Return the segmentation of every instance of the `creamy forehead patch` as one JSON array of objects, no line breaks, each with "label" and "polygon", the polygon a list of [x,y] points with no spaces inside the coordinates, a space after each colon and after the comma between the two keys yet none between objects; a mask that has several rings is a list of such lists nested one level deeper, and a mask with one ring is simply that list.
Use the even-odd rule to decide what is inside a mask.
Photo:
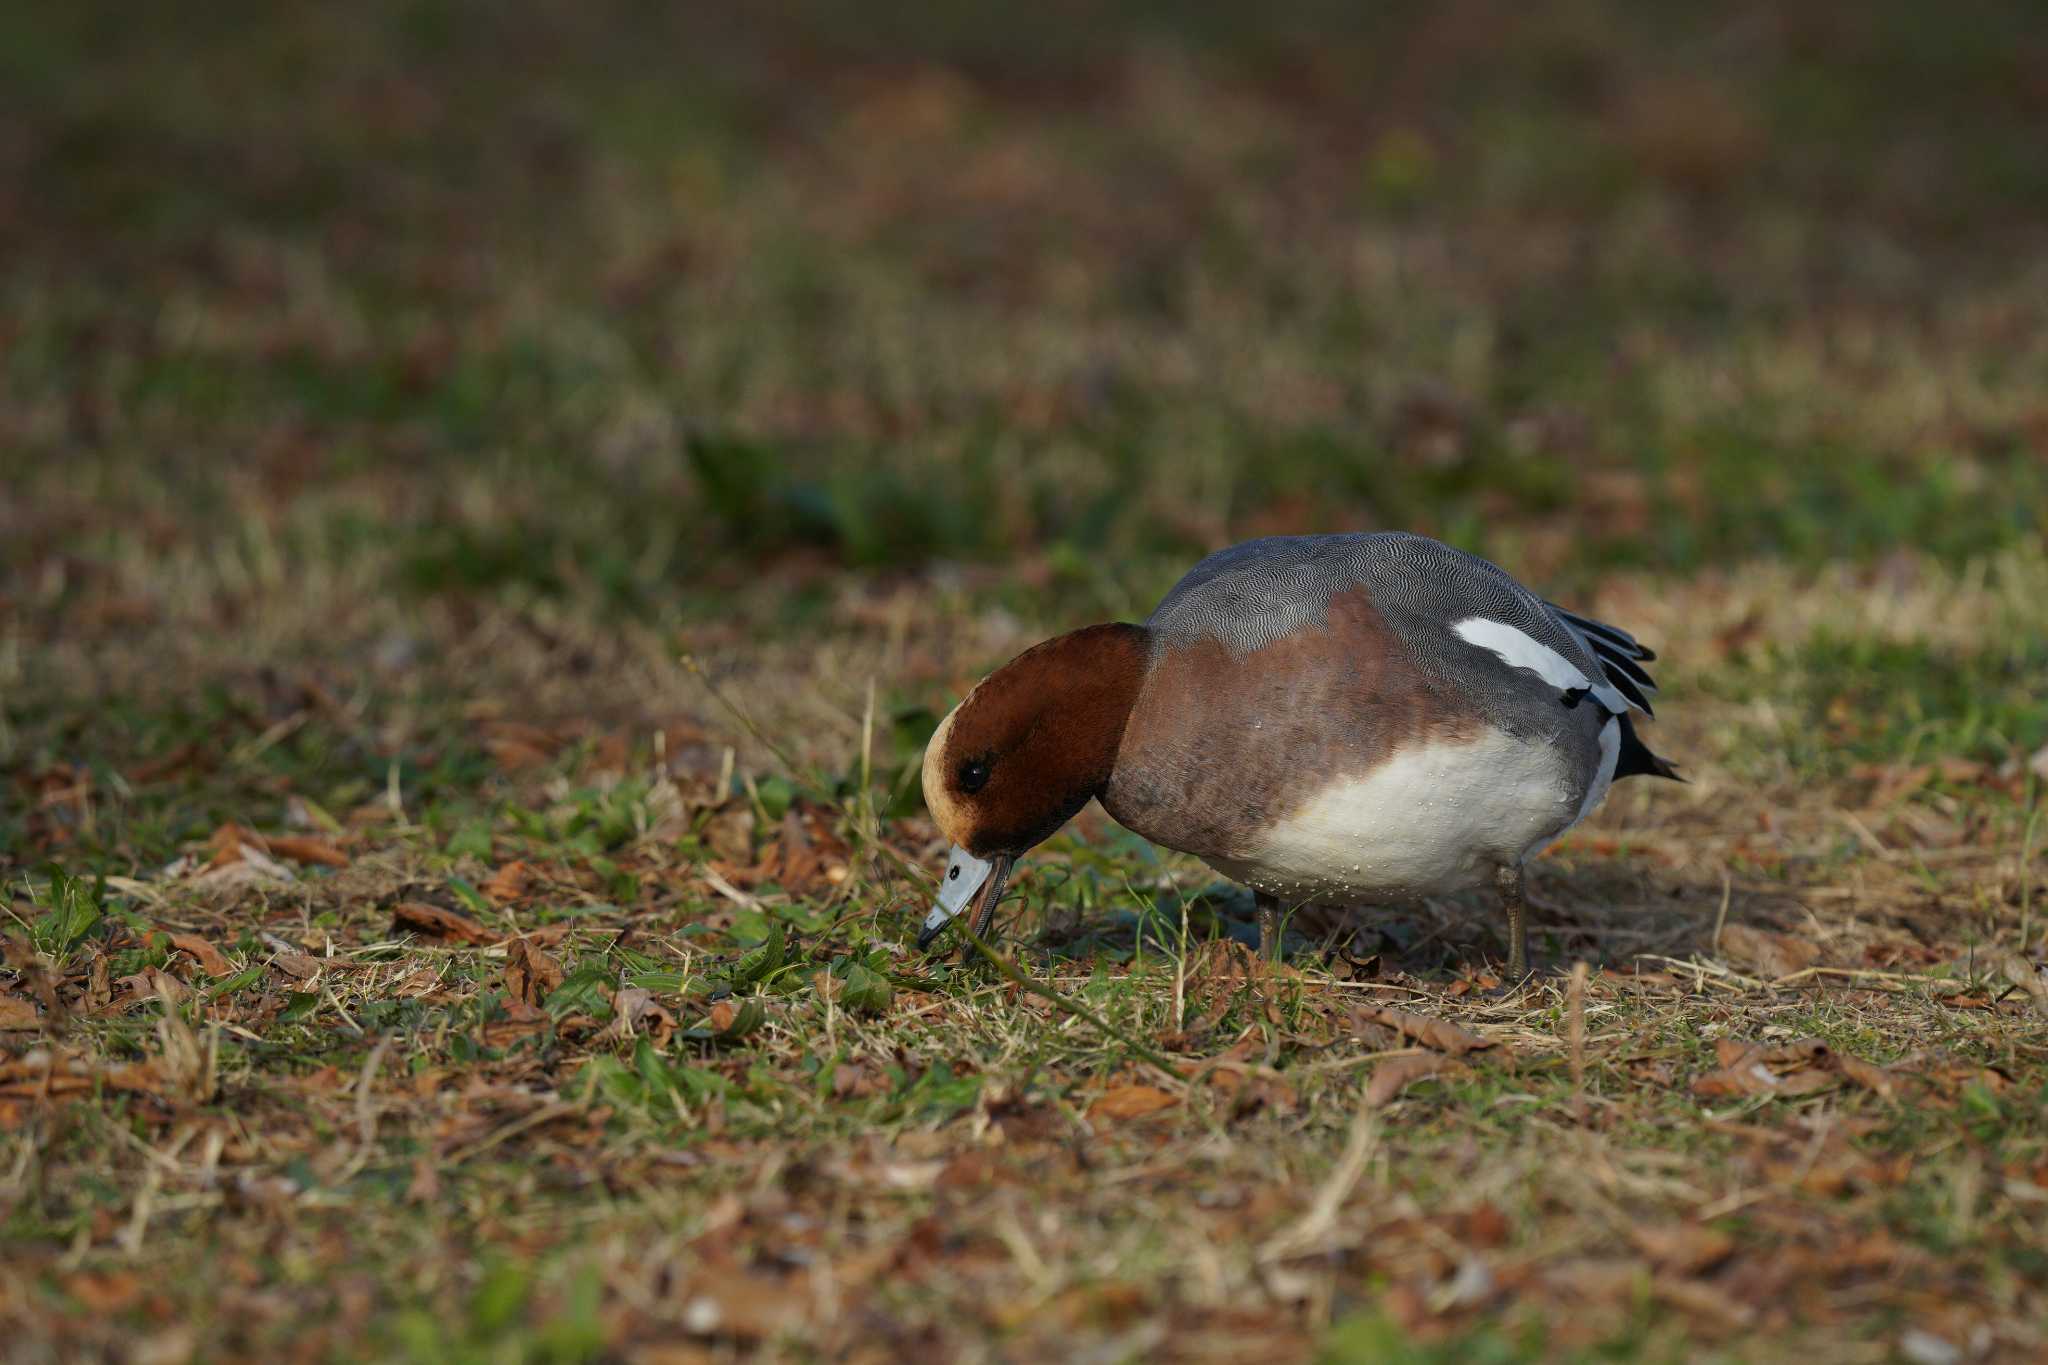
[{"label": "creamy forehead patch", "polygon": [[945,752],[951,727],[965,702],[964,698],[941,722],[928,742],[922,765],[921,781],[926,804],[942,834],[957,844],[964,844],[966,831],[960,827],[964,812],[948,790],[944,772]]}]

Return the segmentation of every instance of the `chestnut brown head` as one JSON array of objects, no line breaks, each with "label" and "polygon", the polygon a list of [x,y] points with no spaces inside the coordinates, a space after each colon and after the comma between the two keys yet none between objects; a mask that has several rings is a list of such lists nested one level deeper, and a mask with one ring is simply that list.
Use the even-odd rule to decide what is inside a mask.
[{"label": "chestnut brown head", "polygon": [[1055,832],[1109,782],[1124,727],[1145,672],[1149,638],[1140,626],[1112,624],[1085,628],[1036,645],[982,681],[941,723],[927,746],[922,775],[925,801],[940,829],[956,846],[938,900],[919,942],[926,942],[980,890],[976,933],[985,931],[1009,868],[1017,857]]}]

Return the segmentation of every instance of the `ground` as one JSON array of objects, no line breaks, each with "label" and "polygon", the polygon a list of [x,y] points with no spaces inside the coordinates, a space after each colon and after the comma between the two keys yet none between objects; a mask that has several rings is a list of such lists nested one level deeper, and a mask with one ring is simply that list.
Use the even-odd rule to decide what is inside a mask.
[{"label": "ground", "polygon": [[[930,4],[782,6],[776,18],[615,4],[429,2],[339,7],[24,5],[0,18],[0,932],[0,1318],[11,1360],[1433,1359],[2027,1360],[2048,1336],[2048,980],[2041,971],[2048,770],[2048,161],[2038,155],[2048,37],[2027,5],[1830,5],[1040,6],[997,21]],[[926,955],[910,946],[944,851],[917,797],[916,762],[935,718],[985,671],[1054,630],[1140,615],[1200,553],[1248,535],[1383,526],[1440,534],[1653,644],[1663,691],[1646,738],[1688,782],[1631,781],[1533,869],[1535,978],[1501,983],[1502,917],[1486,894],[1373,913],[1357,941],[1252,961],[1248,897],[1089,811],[1022,866],[986,963],[953,936]]]}]

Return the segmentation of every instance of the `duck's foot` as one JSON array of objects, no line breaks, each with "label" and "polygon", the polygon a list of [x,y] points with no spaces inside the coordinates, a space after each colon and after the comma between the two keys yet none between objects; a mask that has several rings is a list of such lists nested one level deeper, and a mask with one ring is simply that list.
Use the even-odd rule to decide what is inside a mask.
[{"label": "duck's foot", "polygon": [[1506,978],[1519,984],[1530,975],[1527,959],[1526,903],[1523,871],[1520,865],[1500,867],[1496,876],[1497,886],[1502,896],[1508,919],[1509,954]]},{"label": "duck's foot", "polygon": [[1259,935],[1259,956],[1262,960],[1275,962],[1280,961],[1283,955],[1282,945],[1283,927],[1281,903],[1276,899],[1262,892],[1255,891],[1254,896]]}]

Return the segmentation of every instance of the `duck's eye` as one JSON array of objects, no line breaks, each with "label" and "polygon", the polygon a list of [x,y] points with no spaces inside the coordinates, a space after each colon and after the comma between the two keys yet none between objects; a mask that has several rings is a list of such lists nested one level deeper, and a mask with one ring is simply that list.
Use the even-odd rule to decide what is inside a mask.
[{"label": "duck's eye", "polygon": [[974,759],[963,763],[958,774],[958,784],[961,790],[969,794],[977,793],[988,781],[990,774],[989,764],[984,760]]}]

